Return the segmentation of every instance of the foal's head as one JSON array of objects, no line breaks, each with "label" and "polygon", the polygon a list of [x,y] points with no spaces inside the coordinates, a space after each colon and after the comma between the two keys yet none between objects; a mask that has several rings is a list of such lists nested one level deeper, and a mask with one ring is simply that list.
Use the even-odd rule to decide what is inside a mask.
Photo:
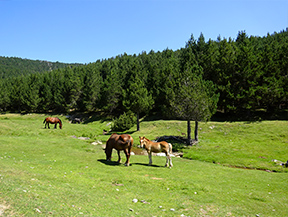
[{"label": "foal's head", "polygon": [[144,137],[140,137],[139,135],[140,143],[140,147],[143,148],[145,146],[146,142],[146,138]]}]

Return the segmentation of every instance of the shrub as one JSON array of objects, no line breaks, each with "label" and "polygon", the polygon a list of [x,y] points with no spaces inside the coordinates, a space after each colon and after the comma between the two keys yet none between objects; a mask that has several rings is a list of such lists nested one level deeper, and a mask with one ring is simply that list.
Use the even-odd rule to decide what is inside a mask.
[{"label": "shrub", "polygon": [[121,115],[116,119],[113,119],[112,131],[124,131],[129,129],[135,125],[136,121],[137,121],[136,116],[132,111],[128,111],[128,112]]}]

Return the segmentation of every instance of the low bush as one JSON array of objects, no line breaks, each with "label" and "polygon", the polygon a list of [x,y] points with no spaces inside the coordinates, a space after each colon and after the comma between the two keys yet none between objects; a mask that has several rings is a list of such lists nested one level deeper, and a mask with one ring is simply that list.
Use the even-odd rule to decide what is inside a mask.
[{"label": "low bush", "polygon": [[128,130],[133,127],[136,123],[136,115],[132,112],[130,111],[121,115],[116,119],[113,119],[112,131],[124,131]]}]

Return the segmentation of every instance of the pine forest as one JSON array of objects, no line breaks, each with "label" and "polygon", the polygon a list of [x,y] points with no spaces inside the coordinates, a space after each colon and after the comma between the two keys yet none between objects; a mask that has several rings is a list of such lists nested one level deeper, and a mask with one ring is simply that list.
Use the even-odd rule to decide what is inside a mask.
[{"label": "pine forest", "polygon": [[[202,33],[197,40],[192,34],[184,47],[174,51],[167,48],[161,52],[150,51],[132,55],[123,54],[112,58],[101,60],[87,64],[75,64],[53,63],[42,61],[35,61],[17,58],[0,57],[0,112],[53,112],[57,113],[74,112],[102,112],[113,117],[117,117],[125,112],[132,112],[140,116],[156,114],[163,118],[190,118],[183,115],[185,109],[193,110],[195,106],[204,105],[199,109],[210,111],[210,115],[195,113],[191,120],[197,116],[196,120],[209,119],[217,111],[222,114],[239,114],[250,115],[258,111],[264,111],[273,115],[288,108],[288,29],[269,35],[263,37],[249,36],[245,31],[240,31],[235,39],[218,37],[217,40],[206,40]],[[204,104],[208,104],[207,109]]]}]

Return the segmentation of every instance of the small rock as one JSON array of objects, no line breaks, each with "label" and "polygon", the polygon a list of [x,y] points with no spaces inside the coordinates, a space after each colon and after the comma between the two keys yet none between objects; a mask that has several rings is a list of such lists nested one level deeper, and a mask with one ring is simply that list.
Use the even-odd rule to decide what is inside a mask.
[{"label": "small rock", "polygon": [[137,203],[138,201],[138,199],[133,199],[132,201],[133,203]]},{"label": "small rock", "polygon": [[124,184],[115,183],[114,185],[117,186],[124,186]]},{"label": "small rock", "polygon": [[171,208],[170,211],[175,211],[175,209],[173,208]]},{"label": "small rock", "polygon": [[134,210],[130,208],[129,207],[129,211],[134,212]]},{"label": "small rock", "polygon": [[92,145],[102,145],[103,143],[102,142],[98,140],[99,141],[95,141],[90,144]]},{"label": "small rock", "polygon": [[90,140],[90,138],[88,137],[78,137],[78,139],[83,140]]},{"label": "small rock", "polygon": [[37,208],[35,208],[35,211],[39,213],[43,213]]}]

